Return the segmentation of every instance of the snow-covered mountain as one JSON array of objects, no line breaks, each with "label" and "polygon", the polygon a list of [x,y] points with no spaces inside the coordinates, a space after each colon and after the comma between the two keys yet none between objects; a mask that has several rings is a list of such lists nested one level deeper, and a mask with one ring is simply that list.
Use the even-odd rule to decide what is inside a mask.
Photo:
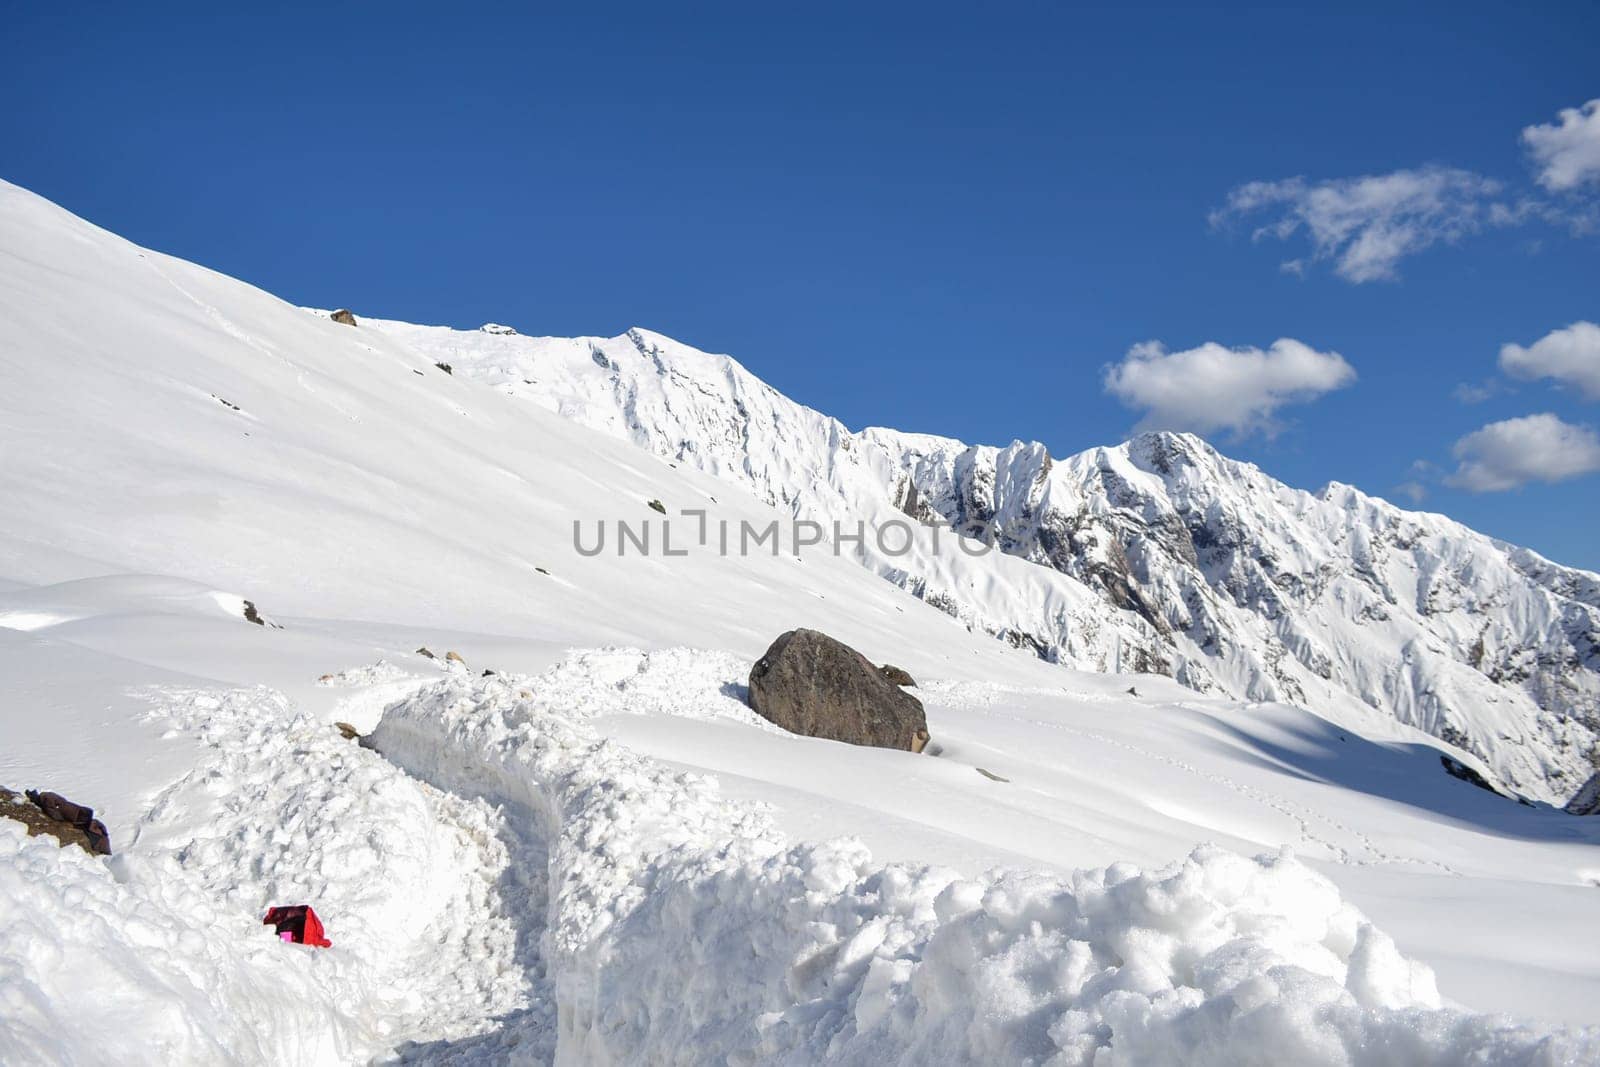
[{"label": "snow-covered mountain", "polygon": [[[1005,552],[970,558],[919,526],[907,555],[866,545],[856,560],[821,551],[582,554],[571,540],[573,520],[662,524],[687,507],[754,524],[796,508],[761,485],[803,485],[839,516],[905,517],[913,462],[944,446],[926,438],[881,445],[816,419],[781,448],[747,457],[741,438],[784,407],[777,394],[685,359],[673,390],[701,395],[710,420],[730,391],[752,413],[695,443],[728,469],[640,451],[632,422],[691,440],[651,390],[672,374],[641,377],[631,412],[577,380],[639,348],[632,342],[566,342],[559,366],[489,384],[446,353],[376,327],[332,322],[216,272],[132,244],[0,181],[0,787],[47,787],[94,807],[111,832],[110,860],[31,836],[0,807],[0,1062],[9,1064],[1048,1063],[1135,1067],[1280,1062],[1333,1065],[1592,1063],[1600,1050],[1600,821],[1508,802],[1442,773],[1443,744],[1387,716],[1234,701],[1156,676],[1081,672],[1044,660],[1024,634],[1050,634],[1061,658],[1135,667],[1140,648],[1172,649],[1155,622],[1069,574]],[[750,666],[778,632],[814,626],[915,674],[936,746],[923,756],[792,736],[758,719],[741,699]],[[271,904],[313,903],[333,946],[284,945],[260,919]]]},{"label": "snow-covered mountain", "polygon": [[1168,674],[1194,689],[1254,701],[1289,701],[1344,718],[1382,714],[1481,757],[1511,791],[1560,805],[1580,790],[1600,761],[1600,575],[1559,566],[1527,550],[1497,542],[1439,515],[1410,512],[1337,483],[1313,494],[1286,487],[1251,465],[1228,460],[1193,435],[1158,433],[1058,460],[1037,443],[995,448],[877,428],[857,432],[778,393],[730,357],[708,354],[639,328],[615,338],[527,338],[499,324],[472,331],[363,320],[474,379],[742,487],[786,513],[822,522],[882,524],[903,516],[953,527],[1037,566],[1031,575],[993,557],[952,551],[887,555],[872,538],[854,554],[871,569],[971,626],[1071,666]]}]

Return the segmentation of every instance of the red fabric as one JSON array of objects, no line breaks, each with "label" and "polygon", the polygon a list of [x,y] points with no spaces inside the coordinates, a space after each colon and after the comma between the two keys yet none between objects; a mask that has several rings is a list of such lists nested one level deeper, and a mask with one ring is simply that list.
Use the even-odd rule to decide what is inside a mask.
[{"label": "red fabric", "polygon": [[331,947],[331,942],[324,937],[324,929],[313,909],[307,906],[304,927],[301,942],[323,948]]},{"label": "red fabric", "polygon": [[287,933],[292,941],[324,948],[331,947],[331,942],[325,936],[324,928],[310,905],[272,906],[262,921],[264,925],[273,925],[280,935]]}]

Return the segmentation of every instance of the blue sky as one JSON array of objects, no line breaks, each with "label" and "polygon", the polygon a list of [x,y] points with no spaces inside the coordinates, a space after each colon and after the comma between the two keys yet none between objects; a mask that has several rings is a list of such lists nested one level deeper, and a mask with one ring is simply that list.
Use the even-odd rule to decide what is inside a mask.
[{"label": "blue sky", "polygon": [[1600,317],[1600,110],[1559,115],[1600,97],[1600,6],[1539,5],[1340,6],[1338,13],[1187,7],[695,6],[692,11],[591,4],[581,13],[473,6],[316,6],[258,17],[199,6],[10,6],[0,51],[0,174],[134,240],[241,277],[297,302],[463,327],[500,320],[529,333],[611,335],[638,324],[738,358],[778,388],[855,426],[882,424],[994,443],[1038,438],[1059,454],[1122,439],[1137,425],[1190,425],[1231,453],[1305,489],[1333,479],[1444,513],[1562,560],[1600,570],[1600,352],[1586,333],[1547,334]]}]

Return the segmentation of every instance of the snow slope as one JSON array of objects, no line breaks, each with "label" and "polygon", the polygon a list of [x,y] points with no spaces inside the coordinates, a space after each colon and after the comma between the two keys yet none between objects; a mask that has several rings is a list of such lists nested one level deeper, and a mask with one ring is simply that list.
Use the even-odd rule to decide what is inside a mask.
[{"label": "snow slope", "polygon": [[1442,516],[1405,511],[1347,486],[1332,485],[1315,495],[1292,490],[1247,464],[1229,461],[1193,435],[1159,434],[1057,460],[1037,443],[997,448],[883,429],[858,432],[778,394],[729,357],[707,354],[639,328],[611,338],[524,338],[503,325],[472,332],[378,320],[375,327],[449,363],[457,373],[740,486],[781,508],[824,521],[883,523],[906,515],[980,535],[1050,575],[991,581],[998,560],[958,555],[888,559],[868,549],[864,564],[967,623],[1052,659],[1093,670],[1124,669],[1172,675],[1198,691],[1300,703],[1325,714],[1359,718],[1375,711],[1480,756],[1507,787],[1533,798],[1564,804],[1595,771],[1600,755],[1600,578],[1484,537]]},{"label": "snow slope", "polygon": [[[13,186],[0,185],[0,765],[0,785],[56,787],[106,817],[118,855],[108,862],[28,838],[0,818],[0,1063],[666,1062],[867,1059],[1126,1063],[1217,1062],[1294,1053],[1305,1062],[1582,1062],[1593,1059],[1600,986],[1600,827],[1543,806],[1523,807],[1442,774],[1437,743],[1404,725],[1203,696],[1161,677],[1078,673],[992,639],[852,560],[826,551],[583,556],[572,544],[573,521],[664,525],[684,506],[759,525],[784,512],[770,501],[471,379],[400,337],[307,314],[245,284],[126,243]],[[825,630],[918,676],[939,755],[921,757],[790,737],[755,720],[740,702],[747,667],[777,633],[800,624]],[[1134,636],[1149,622],[1105,603],[1075,578],[1008,555],[972,569],[924,529],[918,552],[975,602],[1048,594]],[[258,921],[268,904],[314,903],[335,945],[323,952],[282,945]],[[373,734],[374,749],[343,741],[334,720]],[[470,668],[414,654],[459,649]]]}]

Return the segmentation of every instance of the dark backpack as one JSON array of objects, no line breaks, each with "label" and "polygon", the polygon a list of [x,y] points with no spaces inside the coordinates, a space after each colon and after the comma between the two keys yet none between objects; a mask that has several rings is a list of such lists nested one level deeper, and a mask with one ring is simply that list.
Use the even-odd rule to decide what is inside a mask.
[{"label": "dark backpack", "polygon": [[25,790],[25,796],[50,818],[69,825],[83,833],[87,840],[90,853],[101,855],[111,855],[108,832],[102,822],[94,818],[93,809],[70,801],[56,793]]}]

